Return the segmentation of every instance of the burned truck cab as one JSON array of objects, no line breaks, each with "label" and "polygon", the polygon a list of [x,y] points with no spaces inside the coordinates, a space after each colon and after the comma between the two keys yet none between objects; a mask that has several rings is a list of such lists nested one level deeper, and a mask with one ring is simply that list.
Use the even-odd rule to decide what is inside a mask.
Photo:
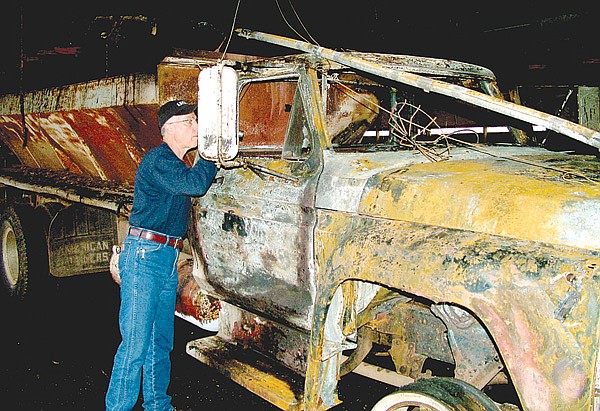
[{"label": "burned truck cab", "polygon": [[[399,83],[314,56],[302,55],[236,64],[235,99],[235,130],[222,147],[236,146],[237,157],[227,153],[213,187],[193,204],[193,276],[202,291],[221,302],[217,334],[189,342],[187,352],[282,409],[326,410],[339,404],[338,381],[350,372],[361,373],[401,388],[381,400],[373,409],[426,405],[435,409],[591,409],[595,403],[598,309],[598,271],[600,245],[594,235],[600,191],[596,181],[600,168],[594,156],[571,156],[529,146],[521,120],[486,111],[424,88]],[[470,64],[404,56],[360,55],[366,64],[428,77],[450,89],[456,87],[501,101],[493,72]],[[493,399],[483,393],[500,384],[509,386],[513,396]],[[500,134],[475,131],[494,125],[504,125]],[[369,362],[373,357],[386,357],[387,367]],[[212,146],[203,155],[220,161]],[[585,172],[572,173],[581,161],[585,161]],[[216,142],[213,132],[203,141]]]}]

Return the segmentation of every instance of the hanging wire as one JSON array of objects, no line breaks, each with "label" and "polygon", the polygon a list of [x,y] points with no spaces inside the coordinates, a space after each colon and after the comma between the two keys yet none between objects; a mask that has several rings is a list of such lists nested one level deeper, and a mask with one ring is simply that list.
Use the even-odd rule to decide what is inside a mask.
[{"label": "hanging wire", "polygon": [[288,0],[290,6],[296,18],[304,30],[304,31],[312,41],[313,43],[319,46],[321,45],[314,39],[305,26],[300,18],[293,5],[291,0]]},{"label": "hanging wire", "polygon": [[288,27],[299,37],[303,40],[308,43],[311,43],[303,36],[289,23],[284,14],[279,3],[279,0],[275,0],[278,9],[281,16]]},{"label": "hanging wire", "polygon": [[288,0],[289,5],[297,20],[300,24],[305,32],[311,40],[311,42],[307,39],[296,30],[289,22],[286,18],[280,5],[279,0],[275,0],[278,9],[281,16],[288,27],[299,37],[305,42],[314,44],[319,45],[319,44],[312,36],[309,32],[296,11],[291,1],[292,0]]},{"label": "hanging wire", "polygon": [[235,28],[235,22],[237,18],[240,4],[242,0],[238,0],[235,11],[233,20],[231,26],[230,33],[229,33],[226,45],[220,60],[221,61],[224,59],[232,37],[233,36],[233,32]]},{"label": "hanging wire", "polygon": [[[446,160],[450,157],[450,151],[448,142],[444,133],[433,140],[425,141],[417,141],[418,136],[429,136],[428,131],[432,125],[439,129],[435,119],[420,108],[411,104],[406,101],[402,102],[398,102],[389,110],[367,99],[359,93],[336,79],[332,78],[330,80],[343,88],[360,100],[367,106],[374,106],[380,110],[389,114],[390,116],[389,124],[391,141],[399,146],[417,150],[430,161],[434,162]],[[416,122],[416,115],[427,119],[427,124],[424,126]],[[402,111],[409,112],[406,118],[401,116]],[[443,147],[439,147],[443,142]]]},{"label": "hanging wire", "polygon": [[[235,29],[235,22],[237,18],[239,11],[241,0],[238,0],[230,30],[223,53],[220,60],[223,60],[227,51]],[[303,36],[289,23],[284,14],[282,10],[280,5],[279,0],[275,0],[278,9],[281,16],[288,27],[305,42],[310,43],[310,41]],[[312,36],[308,31],[306,27],[300,18],[293,5],[290,0],[288,0],[291,8],[296,18],[308,36],[312,41],[313,44],[320,45]]]}]

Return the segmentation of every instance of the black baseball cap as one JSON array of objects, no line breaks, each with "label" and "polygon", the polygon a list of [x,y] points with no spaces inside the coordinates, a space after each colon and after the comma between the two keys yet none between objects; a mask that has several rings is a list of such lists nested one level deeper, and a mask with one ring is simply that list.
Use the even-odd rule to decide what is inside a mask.
[{"label": "black baseball cap", "polygon": [[166,103],[162,105],[158,111],[157,115],[159,128],[162,128],[165,123],[173,116],[189,114],[195,111],[197,106],[191,105],[186,102],[182,100],[174,100]]}]

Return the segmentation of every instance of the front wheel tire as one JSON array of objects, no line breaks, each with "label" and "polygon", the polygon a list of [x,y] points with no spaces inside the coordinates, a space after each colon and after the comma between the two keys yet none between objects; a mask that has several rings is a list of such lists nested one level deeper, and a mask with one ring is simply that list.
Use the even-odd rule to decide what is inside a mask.
[{"label": "front wheel tire", "polygon": [[433,378],[422,379],[402,387],[397,391],[384,397],[375,404],[371,411],[427,410],[432,411],[499,411],[497,404],[475,387],[463,381],[452,378],[437,377]]}]

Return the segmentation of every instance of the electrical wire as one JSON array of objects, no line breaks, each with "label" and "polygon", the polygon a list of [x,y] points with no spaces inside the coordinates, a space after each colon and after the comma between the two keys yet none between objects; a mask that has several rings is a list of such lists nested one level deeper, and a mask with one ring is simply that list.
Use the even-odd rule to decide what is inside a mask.
[{"label": "electrical wire", "polygon": [[[565,180],[573,181],[572,177],[578,177],[591,183],[599,184],[600,182],[596,179],[589,177],[584,174],[579,172],[526,160],[515,156],[505,155],[493,153],[477,145],[457,138],[452,136],[462,131],[460,130],[449,135],[442,134],[434,141],[428,143],[436,143],[441,139],[448,141],[452,141],[456,144],[466,148],[489,156],[532,166],[544,169],[555,171],[562,174]],[[450,148],[447,144],[444,152],[447,154],[434,156],[430,156],[431,151],[424,147],[423,143],[419,142],[413,141],[414,147],[430,161],[439,161],[450,157]],[[393,110],[389,110],[378,104],[375,104],[376,107],[390,115],[390,125],[392,129],[399,124],[406,122],[413,125],[412,120],[402,119],[400,123],[397,123],[397,119],[402,117]],[[366,106],[372,105],[372,103],[364,98],[364,97],[351,88],[334,78],[327,76],[329,80],[337,84],[348,91],[348,92],[364,102]],[[422,111],[434,124],[436,119],[431,117],[419,107],[415,107],[420,111]],[[426,129],[429,125],[425,127],[416,125],[418,129]],[[474,132],[478,138],[478,133]],[[321,74],[326,76],[326,73]]]},{"label": "electrical wire", "polygon": [[227,42],[220,60],[221,61],[224,59],[232,37],[233,36],[233,32],[235,28],[235,22],[237,18],[240,4],[242,0],[238,0],[235,11],[233,20],[231,26],[230,32],[228,36]]},{"label": "electrical wire", "polygon": [[311,43],[303,36],[289,23],[284,14],[279,3],[279,0],[275,0],[277,7],[282,18],[288,27],[299,37],[303,40],[308,43]]},{"label": "electrical wire", "polygon": [[293,5],[291,0],[288,0],[290,6],[296,17],[296,18],[301,25],[304,30],[308,36],[313,42],[313,44],[320,46],[320,44],[314,39],[305,26],[300,18]]},{"label": "electrical wire", "polygon": [[288,27],[299,37],[304,41],[308,43],[319,45],[318,43],[312,36],[309,32],[296,11],[291,1],[292,0],[288,0],[289,5],[297,20],[300,24],[305,32],[312,41],[312,43],[297,31],[289,22],[286,18],[280,5],[279,0],[275,0],[277,7],[282,18]]}]

